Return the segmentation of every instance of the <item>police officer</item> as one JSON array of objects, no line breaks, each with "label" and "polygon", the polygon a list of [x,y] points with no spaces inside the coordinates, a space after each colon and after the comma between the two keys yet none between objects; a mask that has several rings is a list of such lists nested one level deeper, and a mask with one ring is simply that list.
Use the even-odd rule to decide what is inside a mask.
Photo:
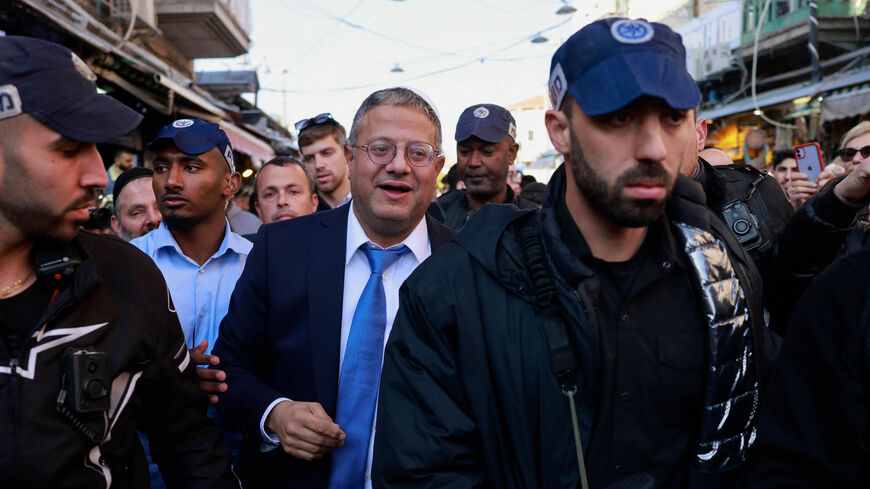
[{"label": "police officer", "polygon": [[641,487],[733,487],[756,434],[756,407],[762,377],[772,358],[766,342],[759,279],[750,259],[720,219],[706,205],[700,187],[679,172],[683,162],[696,157],[695,109],[702,98],[687,69],[681,37],[663,24],[610,17],[588,25],[569,38],[552,57],[549,90],[553,107],[544,118],[551,141],[566,161],[551,178],[541,211],[520,211],[509,206],[485,206],[474,215],[456,237],[416,271],[402,286],[399,311],[384,355],[373,468],[374,488],[412,487],[419,480],[437,480],[443,486],[516,488]]},{"label": "police officer", "polygon": [[521,208],[536,208],[538,205],[516,194],[508,183],[509,172],[517,156],[519,145],[516,141],[516,123],[509,111],[495,104],[476,104],[465,109],[458,120],[455,135],[457,143],[457,167],[460,179],[464,182],[465,189],[445,194],[436,201],[444,217],[444,223],[451,228],[460,229],[472,214],[486,203],[501,204],[513,204]]},{"label": "police officer", "polygon": [[115,140],[137,127],[142,117],[114,99],[97,93],[96,77],[82,60],[65,47],[29,37],[0,37],[0,345],[0,480],[0,487],[148,487],[149,475],[136,430],[145,431],[169,487],[239,487],[230,469],[229,453],[215,426],[205,417],[206,397],[199,390],[179,324],[159,269],[144,255],[122,240],[79,231],[97,190],[109,183],[95,143]]}]

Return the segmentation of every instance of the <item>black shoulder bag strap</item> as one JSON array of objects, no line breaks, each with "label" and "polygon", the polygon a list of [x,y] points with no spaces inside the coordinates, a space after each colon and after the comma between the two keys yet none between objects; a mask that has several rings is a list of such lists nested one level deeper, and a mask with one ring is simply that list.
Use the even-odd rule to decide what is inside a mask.
[{"label": "black shoulder bag strap", "polygon": [[579,364],[576,354],[570,339],[557,295],[541,237],[541,228],[538,215],[536,212],[521,228],[520,236],[533,286],[538,308],[541,313],[543,330],[548,345],[551,367],[561,388],[562,393],[568,398],[572,421],[580,480],[582,489],[589,489],[587,479],[575,400],[577,389],[576,374]]}]

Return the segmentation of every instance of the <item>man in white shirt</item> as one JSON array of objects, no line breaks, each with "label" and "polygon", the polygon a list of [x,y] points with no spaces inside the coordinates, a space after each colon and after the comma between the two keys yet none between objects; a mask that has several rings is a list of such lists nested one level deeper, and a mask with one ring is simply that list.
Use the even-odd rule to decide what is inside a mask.
[{"label": "man in white shirt", "polygon": [[445,158],[441,152],[441,128],[437,113],[423,97],[408,89],[394,88],[375,92],[365,100],[356,115],[345,152],[348,161],[352,198],[351,205],[265,226],[258,235],[247,266],[236,287],[214,351],[221,358],[229,386],[217,406],[228,420],[238,425],[249,442],[242,453],[237,471],[246,487],[370,488],[371,449],[375,432],[374,413],[383,349],[398,308],[398,290],[405,278],[440,245],[449,241],[453,232],[425,215]]}]

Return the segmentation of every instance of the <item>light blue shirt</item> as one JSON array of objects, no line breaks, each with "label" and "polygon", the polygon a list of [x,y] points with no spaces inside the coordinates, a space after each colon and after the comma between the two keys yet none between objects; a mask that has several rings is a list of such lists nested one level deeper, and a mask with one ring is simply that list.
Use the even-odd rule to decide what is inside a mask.
[{"label": "light blue shirt", "polygon": [[251,242],[232,232],[227,222],[223,239],[217,252],[201,266],[184,254],[165,224],[161,223],[158,228],[141,237],[134,239],[131,243],[150,256],[164,276],[189,348],[193,348],[204,340],[209,342],[206,354],[210,353],[218,336],[220,323],[226,314],[234,287],[243,270],[247,256],[253,246]]}]

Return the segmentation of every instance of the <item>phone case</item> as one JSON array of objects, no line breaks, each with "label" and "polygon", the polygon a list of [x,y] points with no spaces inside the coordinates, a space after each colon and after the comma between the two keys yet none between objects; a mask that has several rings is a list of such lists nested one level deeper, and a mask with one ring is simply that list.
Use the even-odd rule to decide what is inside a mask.
[{"label": "phone case", "polygon": [[797,164],[798,170],[808,176],[808,180],[815,182],[824,168],[821,149],[819,143],[815,142],[805,144],[794,147],[794,153]]}]

